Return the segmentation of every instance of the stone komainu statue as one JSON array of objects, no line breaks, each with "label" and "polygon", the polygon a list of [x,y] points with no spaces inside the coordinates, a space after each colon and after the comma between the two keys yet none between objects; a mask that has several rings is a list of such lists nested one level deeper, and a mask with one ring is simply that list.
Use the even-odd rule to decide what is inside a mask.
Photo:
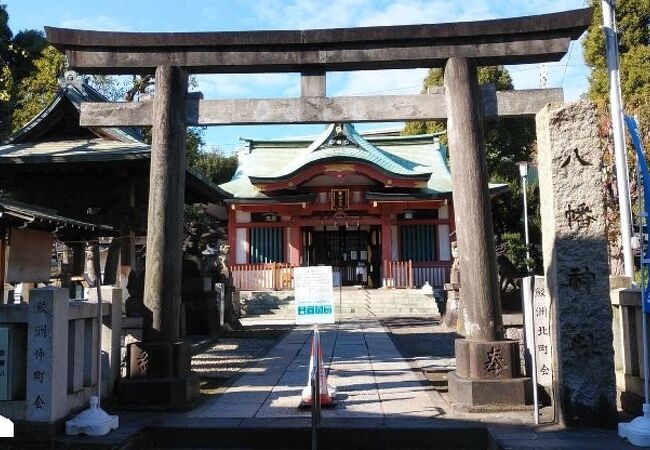
[{"label": "stone komainu statue", "polygon": [[458,252],[456,241],[452,241],[451,245],[452,265],[450,271],[450,282],[445,284],[444,288],[447,294],[447,299],[445,309],[445,313],[442,322],[443,326],[449,329],[456,329],[458,325],[458,318],[460,306],[460,274]]},{"label": "stone komainu statue", "polygon": [[497,260],[500,290],[502,294],[506,293],[510,286],[513,290],[518,288],[517,281],[522,275],[521,271],[515,266],[506,254],[507,250],[507,243],[504,242],[496,247]]}]

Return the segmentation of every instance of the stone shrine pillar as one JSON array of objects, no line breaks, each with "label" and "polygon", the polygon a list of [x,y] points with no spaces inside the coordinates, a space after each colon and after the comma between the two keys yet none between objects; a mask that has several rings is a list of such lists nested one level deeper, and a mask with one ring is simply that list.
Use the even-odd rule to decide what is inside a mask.
[{"label": "stone shrine pillar", "polygon": [[155,93],[153,101],[153,121],[147,232],[147,245],[144,288],[144,305],[151,314],[145,321],[144,342],[129,345],[127,353],[127,379],[122,381],[120,389],[120,399],[122,403],[157,407],[182,408],[188,406],[198,395],[198,378],[191,376],[189,344],[179,340],[180,320],[184,197],[186,162],[186,132],[185,115],[188,81],[187,72],[176,66],[159,66],[155,73]]},{"label": "stone shrine pillar", "polygon": [[551,330],[536,330],[536,333],[550,333],[553,343],[553,390],[556,396],[556,416],[563,425],[596,426],[610,426],[616,423],[615,379],[613,355],[612,315],[609,291],[608,245],[605,224],[605,201],[601,170],[601,147],[597,133],[598,120],[595,106],[588,102],[549,105],[537,114],[538,159],[542,225],[544,270],[546,278],[546,293],[550,296],[551,312]]},{"label": "stone shrine pillar", "polygon": [[47,287],[32,290],[28,310],[27,366],[26,411],[25,420],[33,422],[43,422],[52,423],[63,418],[69,413],[67,396],[68,376],[68,336],[69,302],[68,289]]},{"label": "stone shrine pillar", "polygon": [[468,407],[521,405],[525,403],[530,392],[530,379],[520,377],[518,342],[503,340],[503,333],[495,249],[482,126],[482,101],[479,90],[475,63],[470,59],[453,57],[448,60],[445,68],[444,79],[448,121],[447,127],[453,188],[453,195],[458,248],[460,259],[460,284],[462,288],[462,320],[467,338],[456,340],[455,350],[457,369],[449,374],[449,393],[456,402]]}]

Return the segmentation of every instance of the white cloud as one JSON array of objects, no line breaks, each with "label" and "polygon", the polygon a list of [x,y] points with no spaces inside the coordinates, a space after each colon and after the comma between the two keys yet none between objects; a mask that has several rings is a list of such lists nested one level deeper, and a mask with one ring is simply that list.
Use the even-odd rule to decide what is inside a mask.
[{"label": "white cloud", "polygon": [[337,28],[341,27],[433,23],[467,21],[547,13],[583,7],[586,0],[531,0],[524,2],[513,0],[490,2],[482,0],[294,0],[280,2],[273,0],[239,0],[238,4],[264,29],[274,28],[281,29]]},{"label": "white cloud", "polygon": [[[583,7],[585,0],[532,0],[525,2],[513,0],[490,2],[482,0],[466,0],[461,2],[453,0],[295,0],[280,2],[270,0],[240,0],[240,4],[246,6],[257,23],[263,24],[261,28],[295,29],[324,28],[454,22],[482,20],[497,18],[547,13]],[[373,71],[328,74],[328,91],[329,95],[399,94],[419,92],[426,70]],[[566,89],[566,99],[576,99],[587,85],[584,70],[573,66],[584,66],[581,58],[572,55],[563,83],[561,74],[564,70],[564,62],[549,64],[549,87],[559,87],[561,83]],[[510,71],[517,89],[539,87],[539,65],[513,67]]]}]

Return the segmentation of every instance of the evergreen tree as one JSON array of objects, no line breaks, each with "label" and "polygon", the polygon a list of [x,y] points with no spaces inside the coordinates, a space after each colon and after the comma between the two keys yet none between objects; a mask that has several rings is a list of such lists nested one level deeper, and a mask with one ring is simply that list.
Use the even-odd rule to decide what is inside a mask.
[{"label": "evergreen tree", "polygon": [[[650,138],[650,0],[628,0],[616,2],[616,22],[619,45],[621,90],[625,112],[634,115],[638,118],[640,132],[647,148]],[[594,9],[594,17],[583,43],[585,62],[591,70],[588,98],[597,104],[601,119],[600,130],[604,183],[606,195],[606,214],[610,256],[610,265],[612,273],[623,273],[622,250],[620,238],[620,225],[615,170],[615,163],[609,111],[609,78],[606,55],[605,36],[602,29],[603,21],[601,2],[591,0],[591,5]],[[630,175],[633,213],[636,217],[636,158],[633,150],[628,148],[628,159],[630,166]]]},{"label": "evergreen tree", "polygon": [[21,31],[15,37],[8,24],[9,16],[6,5],[0,3],[0,142],[10,134],[15,125],[12,120],[16,104],[17,95],[20,91],[20,84],[22,80],[34,71],[34,62],[39,56],[47,44],[45,38],[41,32],[34,30]]},{"label": "evergreen tree", "polygon": [[64,55],[51,46],[47,46],[42,51],[40,56],[34,60],[34,70],[26,76],[19,82],[17,91],[14,97],[15,104],[13,114],[13,133],[21,128],[49,104],[55,96],[59,88],[58,83],[59,77],[63,73],[65,62]]},{"label": "evergreen tree", "polygon": [[[525,250],[514,248],[517,241],[521,247],[523,240],[523,202],[518,170],[516,162],[534,159],[535,126],[533,118],[511,118],[507,119],[485,118],[483,126],[486,157],[489,178],[492,182],[509,184],[509,192],[498,197],[493,203],[493,221],[498,240],[505,239],[509,242],[509,255],[522,270],[526,263],[519,255],[525,254]],[[514,87],[508,71],[502,66],[479,67],[477,75],[479,84],[493,84],[496,90],[512,90]],[[414,121],[406,124],[402,134],[421,134],[443,131],[447,128],[445,121]],[[541,242],[537,212],[534,206],[539,194],[532,187],[528,193],[530,204],[530,229],[531,243]],[[423,82],[422,94],[428,93],[433,89],[443,85],[443,69],[435,68],[429,70]]]}]

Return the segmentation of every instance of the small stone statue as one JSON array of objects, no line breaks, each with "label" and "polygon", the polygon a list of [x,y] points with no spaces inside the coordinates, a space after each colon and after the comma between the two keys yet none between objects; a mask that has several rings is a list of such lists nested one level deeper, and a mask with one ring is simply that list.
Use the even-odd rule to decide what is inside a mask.
[{"label": "small stone statue", "polygon": [[447,294],[447,299],[445,311],[442,322],[443,326],[449,329],[458,329],[460,332],[461,323],[459,323],[460,297],[460,280],[459,255],[456,241],[451,242],[452,265],[450,271],[450,282],[444,285],[444,289]]},{"label": "small stone statue", "polygon": [[130,296],[125,300],[125,315],[128,317],[146,317],[147,310],[144,304],[144,280],[145,278],[144,271],[138,271],[132,270],[129,274],[126,288]]}]

